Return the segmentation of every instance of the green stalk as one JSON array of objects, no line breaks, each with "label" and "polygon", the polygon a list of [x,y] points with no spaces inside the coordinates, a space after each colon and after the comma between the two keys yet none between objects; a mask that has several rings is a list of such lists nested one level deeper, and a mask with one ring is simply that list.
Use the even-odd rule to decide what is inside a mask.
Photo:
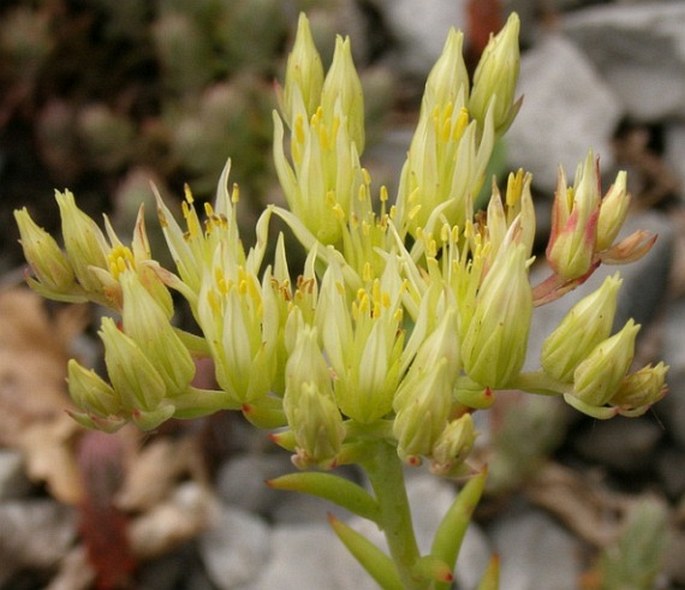
[{"label": "green stalk", "polygon": [[408,590],[426,590],[428,582],[417,579],[412,573],[420,557],[414,533],[404,479],[402,463],[394,447],[385,441],[375,441],[369,444],[368,454],[361,463],[368,476],[380,510],[377,523],[384,533],[392,558],[395,563],[404,587]]}]

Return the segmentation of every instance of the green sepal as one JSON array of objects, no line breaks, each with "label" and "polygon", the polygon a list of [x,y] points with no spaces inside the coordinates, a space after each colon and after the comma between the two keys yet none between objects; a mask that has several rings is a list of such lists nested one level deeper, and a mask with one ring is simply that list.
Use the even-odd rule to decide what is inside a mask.
[{"label": "green sepal", "polygon": [[283,407],[283,400],[272,397],[266,396],[253,402],[243,404],[242,409],[243,416],[253,425],[258,428],[265,429],[270,429],[279,428],[287,424],[287,419]]},{"label": "green sepal", "polygon": [[477,590],[498,590],[499,586],[500,566],[500,561],[498,555],[493,555],[490,560],[488,565],[478,585]]},{"label": "green sepal", "polygon": [[290,452],[294,452],[296,447],[297,443],[294,432],[290,429],[286,429],[279,432],[269,434],[269,438],[272,442],[276,444],[285,450]]},{"label": "green sepal", "polygon": [[175,408],[173,417],[177,419],[193,419],[213,414],[222,410],[237,410],[241,408],[242,404],[234,396],[223,390],[214,390],[198,388],[193,386],[188,386],[184,392],[169,399]]},{"label": "green sepal", "polygon": [[415,577],[444,584],[449,588],[452,583],[454,578],[452,568],[442,560],[431,555],[420,557],[412,569]]},{"label": "green sepal", "polygon": [[[435,533],[430,555],[453,567],[455,563],[465,534],[474,510],[477,505],[484,490],[487,471],[483,471],[472,477],[463,488],[443,518]],[[438,583],[435,590],[449,590],[449,584]]]},{"label": "green sepal", "polygon": [[325,499],[351,512],[374,522],[378,523],[380,509],[375,499],[359,485],[339,476],[330,473],[316,472],[297,472],[278,477],[266,483],[273,489],[302,492]]},{"label": "green sepal", "polygon": [[355,558],[383,590],[404,590],[404,586],[394,563],[391,558],[365,537],[334,516],[329,514],[329,523],[338,537]]}]

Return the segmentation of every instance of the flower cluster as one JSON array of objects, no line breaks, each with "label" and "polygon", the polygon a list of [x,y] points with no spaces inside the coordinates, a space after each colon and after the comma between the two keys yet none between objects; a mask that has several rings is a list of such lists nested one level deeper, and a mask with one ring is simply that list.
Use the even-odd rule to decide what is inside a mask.
[{"label": "flower cluster", "polygon": [[[663,363],[630,373],[637,327],[632,320],[611,336],[620,279],[615,275],[574,307],[544,343],[540,372],[522,374],[532,310],[583,282],[600,264],[632,261],[648,251],[655,237],[640,232],[614,244],[629,207],[624,172],[602,198],[597,163],[590,152],[570,188],[561,169],[553,208],[552,231],[546,255],[553,274],[534,289],[529,279],[535,224],[529,176],[521,171],[509,176],[504,199],[495,185],[486,212],[473,216],[473,196],[481,188],[495,140],[508,128],[520,105],[514,93],[518,69],[518,18],[513,14],[502,31],[491,39],[471,84],[461,55],[462,34],[451,30],[442,54],[428,77],[419,120],[402,172],[396,203],[390,208],[385,188],[375,200],[368,172],[360,164],[364,141],[362,90],[347,39],[338,38],[331,67],[325,75],[305,17],[301,19],[280,97],[280,114],[275,112],[274,158],[289,210],[273,206],[265,211],[257,226],[257,244],[245,252],[236,222],[237,187],[228,192],[228,164],[222,175],[214,205],[205,204],[202,220],[188,191],[183,206],[184,228],[158,198],[158,214],[177,271],[165,270],[151,256],[141,212],[129,247],[123,244],[105,217],[105,232],[77,207],[72,193],[58,193],[64,248],[32,221],[26,208],[16,212],[24,252],[33,272],[28,284],[44,296],[64,301],[96,301],[121,315],[120,325],[105,317],[100,331],[110,383],[72,360],[69,365],[69,388],[79,421],[89,426],[113,430],[129,419],[148,429],[171,417],[192,417],[225,408],[238,409],[257,425],[282,429],[274,439],[294,451],[297,465],[330,466],[351,460],[358,441],[373,435],[393,442],[400,457],[413,464],[427,457],[439,473],[459,473],[476,435],[470,413],[491,403],[496,389],[515,388],[561,396],[576,409],[599,418],[640,414],[665,394]],[[270,264],[264,261],[271,217],[282,217],[309,254],[298,279],[292,280],[281,236]],[[186,298],[200,332],[194,335],[174,327],[171,289]],[[212,357],[219,389],[210,391],[193,388],[194,356]]]}]

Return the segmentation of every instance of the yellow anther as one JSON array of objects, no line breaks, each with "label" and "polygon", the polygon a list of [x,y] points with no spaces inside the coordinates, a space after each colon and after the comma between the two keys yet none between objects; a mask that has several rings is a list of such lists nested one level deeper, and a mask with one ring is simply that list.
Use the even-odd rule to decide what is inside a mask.
[{"label": "yellow anther", "polygon": [[524,172],[522,168],[519,168],[515,174],[513,173],[509,174],[507,183],[506,198],[506,205],[509,207],[513,207],[517,205],[520,200],[522,192],[523,184]]},{"label": "yellow anther", "polygon": [[469,113],[467,108],[462,107],[459,112],[456,123],[453,128],[452,134],[452,138],[455,142],[459,140],[463,134],[469,123]]},{"label": "yellow anther", "polygon": [[364,282],[370,282],[372,279],[373,274],[372,269],[371,263],[367,261],[366,263],[365,261],[362,271],[362,278]]},{"label": "yellow anther", "polygon": [[238,183],[234,183],[232,188],[231,199],[232,203],[238,203],[240,198],[240,191]]},{"label": "yellow anther", "polygon": [[184,196],[187,203],[191,205],[193,204],[194,200],[190,186],[186,183],[185,185],[184,183]]},{"label": "yellow anther", "polygon": [[129,268],[134,268],[134,257],[131,251],[128,247],[121,245],[116,245],[110,252],[108,256],[108,260],[110,272],[115,279],[118,279],[121,273],[122,273]]}]

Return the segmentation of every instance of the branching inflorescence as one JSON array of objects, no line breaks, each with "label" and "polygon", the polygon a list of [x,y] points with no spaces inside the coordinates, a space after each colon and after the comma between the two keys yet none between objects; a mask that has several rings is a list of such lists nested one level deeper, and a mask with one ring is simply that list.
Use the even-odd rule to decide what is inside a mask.
[{"label": "branching inflorescence", "polygon": [[[94,301],[120,314],[121,324],[105,317],[99,333],[104,345],[107,380],[72,359],[68,367],[69,392],[76,407],[70,414],[84,426],[113,431],[129,421],[150,430],[170,418],[193,418],[225,409],[240,411],[253,425],[273,431],[273,441],[293,452],[293,463],[303,471],[271,481],[272,486],[320,495],[376,522],[386,535],[389,557],[337,519],[331,522],[336,533],[383,588],[447,588],[463,531],[483,488],[484,472],[474,474],[466,461],[476,436],[471,413],[491,406],[497,389],[516,389],[559,397],[594,418],[641,415],[666,393],[664,363],[630,372],[638,326],[631,320],[613,336],[611,332],[621,278],[616,274],[574,306],[543,344],[540,371],[522,372],[534,307],[557,299],[586,280],[600,264],[626,263],[645,255],[656,238],[641,231],[615,243],[630,204],[623,172],[602,196],[597,162],[591,151],[578,168],[572,187],[560,169],[547,254],[551,275],[536,287],[529,280],[535,225],[530,173],[511,173],[503,195],[495,185],[486,211],[474,214],[473,196],[481,189],[495,142],[509,127],[521,104],[514,96],[519,67],[518,18],[514,14],[486,48],[471,84],[462,57],[462,33],[452,30],[426,84],[419,121],[402,170],[396,201],[391,204],[384,186],[374,198],[369,174],[359,162],[364,146],[363,96],[347,39],[338,38],[333,63],[325,75],[305,17],[301,16],[275,118],[274,163],[289,207],[268,206],[256,226],[257,243],[245,252],[236,221],[239,188],[228,188],[229,161],[219,181],[215,203],[199,213],[189,191],[183,203],[184,227],[158,198],[159,219],[176,268],[164,269],[151,255],[141,210],[130,243],[122,242],[105,217],[104,231],[78,208],[71,192],[56,193],[62,219],[63,246],[33,222],[26,208],[15,212],[25,255],[33,273],[27,281],[40,295],[62,301]],[[402,478],[402,462],[415,466],[425,459],[440,476],[472,476],[438,529],[430,555],[418,554]],[[269,248],[271,217],[282,218],[307,253],[301,274],[293,281],[282,236]],[[197,357],[212,357],[218,389],[209,391],[192,385]],[[173,290],[185,299],[200,330],[192,334],[174,326]],[[371,492],[329,472],[333,467],[358,463],[368,474]],[[489,569],[483,584],[496,577]]]}]

